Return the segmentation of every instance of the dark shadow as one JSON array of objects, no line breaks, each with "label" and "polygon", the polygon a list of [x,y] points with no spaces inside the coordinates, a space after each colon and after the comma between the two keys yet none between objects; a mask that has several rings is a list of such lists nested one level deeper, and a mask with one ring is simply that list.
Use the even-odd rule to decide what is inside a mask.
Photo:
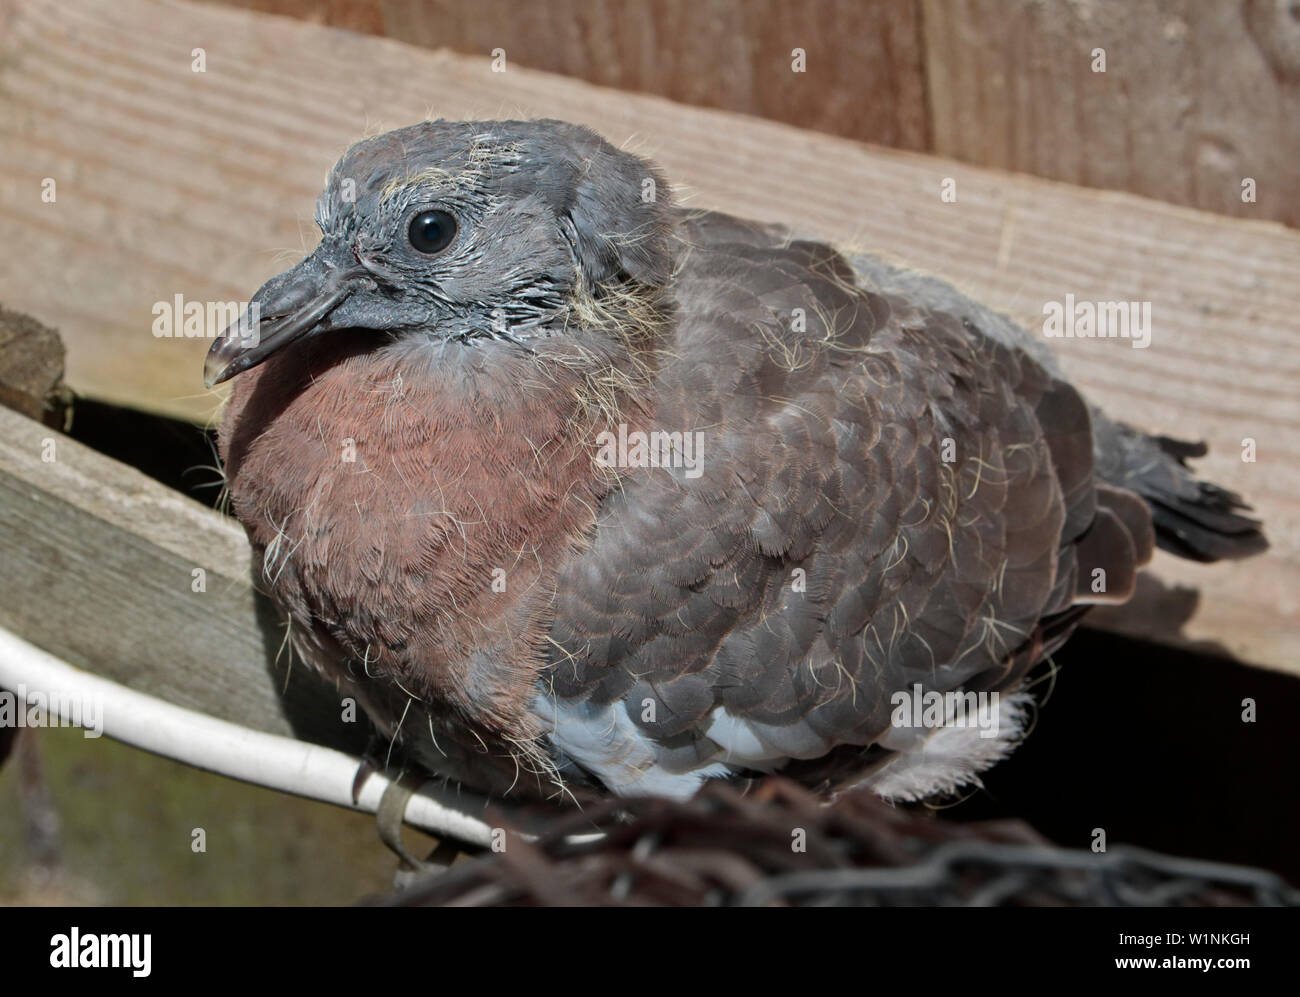
[{"label": "dark shadow", "polygon": [[[345,722],[339,693],[332,683],[295,655],[291,673],[287,675],[289,652],[284,646],[284,623],[268,598],[260,595],[257,600],[258,623],[263,639],[266,671],[279,695],[282,711],[296,738],[359,756],[364,754],[374,734],[374,729],[358,704],[355,722]],[[261,582],[255,562],[252,581],[255,589]]]},{"label": "dark shadow", "polygon": [[214,435],[188,422],[78,397],[73,404],[73,417],[69,436],[101,453],[134,467],[163,484],[210,506],[216,503],[220,490],[220,476],[216,469]]},{"label": "dark shadow", "polygon": [[[1080,630],[1056,657],[1059,666],[1050,700],[1041,708],[1033,732],[1015,754],[985,775],[986,790],[943,812],[944,818],[966,820],[1018,816],[1061,845],[1089,848],[1094,828],[1105,828],[1108,844],[1130,843],[1169,853],[1264,867],[1300,884],[1300,851],[1294,844],[1300,825],[1300,797],[1295,793],[1294,759],[1300,755],[1300,680],[1291,676],[1091,630]],[[1256,701],[1256,722],[1242,722],[1243,702],[1247,697]],[[1040,700],[1049,683],[1034,688]]]}]

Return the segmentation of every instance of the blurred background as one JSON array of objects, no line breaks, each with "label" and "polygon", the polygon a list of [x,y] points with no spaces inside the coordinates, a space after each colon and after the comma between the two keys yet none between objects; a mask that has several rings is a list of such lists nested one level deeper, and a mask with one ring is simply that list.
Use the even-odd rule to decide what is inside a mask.
[{"label": "blurred background", "polygon": [[[1086,848],[1093,830],[1158,850],[1265,866],[1300,881],[1294,838],[1300,815],[1284,775],[1300,744],[1300,401],[1300,319],[1300,6],[1289,0],[803,0],[534,0],[209,0],[201,3],[0,1],[0,306],[0,401],[206,506],[217,499],[209,426],[222,397],[201,388],[206,337],[161,339],[151,331],[157,302],[247,300],[261,283],[312,248],[311,208],[326,170],[353,140],[430,116],[555,116],[583,122],[665,165],[683,203],[720,208],[878,251],[936,272],[1027,324],[1066,292],[1097,300],[1152,300],[1160,324],[1151,350],[1104,343],[1060,343],[1068,371],[1111,412],[1144,427],[1211,443],[1202,473],[1247,495],[1264,519],[1275,550],[1258,561],[1206,568],[1159,560],[1137,607],[1093,619],[1106,630],[1080,634],[1059,658],[1034,735],[971,799],[942,811],[941,820],[1018,816],[1058,843]],[[251,787],[73,730],[24,731],[0,773],[0,903],[346,903],[390,888],[395,860],[378,842],[373,818]],[[103,617],[103,638],[70,635],[66,605],[49,599],[69,565],[32,554],[13,488],[0,492],[1,624],[80,667],[126,676],[129,659],[166,657],[121,627],[109,580],[89,562],[74,611]],[[209,829],[208,852],[190,851],[191,829]],[[1244,698],[1260,703],[1257,723],[1240,722]],[[1241,460],[1243,438],[1258,442],[1258,461]],[[34,338],[18,312],[47,328]]]}]

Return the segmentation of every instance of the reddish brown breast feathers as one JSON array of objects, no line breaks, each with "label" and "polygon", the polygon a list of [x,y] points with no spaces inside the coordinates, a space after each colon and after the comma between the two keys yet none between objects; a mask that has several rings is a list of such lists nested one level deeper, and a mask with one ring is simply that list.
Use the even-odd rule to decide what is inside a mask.
[{"label": "reddish brown breast feathers", "polygon": [[[335,333],[306,348],[291,350],[238,379],[220,431],[220,447],[235,510],[263,561],[264,577],[297,626],[317,626],[320,646],[333,642],[373,675],[390,676],[420,699],[440,700],[490,729],[532,735],[523,714],[545,653],[556,568],[590,534],[601,487],[588,455],[596,430],[578,412],[577,374],[570,368],[526,358],[486,361],[481,348],[409,340],[375,348],[372,335]],[[342,663],[315,661],[326,670]]]}]

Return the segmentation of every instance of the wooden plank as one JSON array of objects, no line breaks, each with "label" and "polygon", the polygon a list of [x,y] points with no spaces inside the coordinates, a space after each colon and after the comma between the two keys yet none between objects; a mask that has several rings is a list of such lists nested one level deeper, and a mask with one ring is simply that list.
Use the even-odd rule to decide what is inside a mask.
[{"label": "wooden plank", "polygon": [[[181,292],[188,300],[240,300],[313,243],[309,217],[322,177],[344,147],[360,136],[427,116],[550,115],[580,121],[659,160],[679,184],[682,201],[791,224],[801,231],[895,256],[944,275],[989,304],[1038,329],[1046,301],[1151,301],[1155,333],[1150,349],[1134,350],[1125,341],[1053,340],[1072,375],[1101,405],[1136,425],[1211,442],[1205,475],[1250,497],[1268,524],[1275,551],[1251,562],[1206,568],[1160,557],[1154,571],[1161,583],[1195,589],[1198,606],[1178,634],[1158,619],[1161,639],[1215,642],[1247,661],[1300,670],[1300,403],[1300,356],[1293,348],[1300,312],[1300,235],[1279,225],[1226,219],[1139,198],[981,170],[925,156],[882,150],[773,123],[619,93],[519,68],[493,74],[488,60],[433,52],[308,24],[221,8],[124,0],[109,9],[81,0],[60,5],[2,0],[0,46],[0,214],[15,252],[0,273],[0,299],[59,326],[69,347],[68,377],[74,388],[199,419],[212,414],[219,397],[200,390],[204,340],[159,340],[151,336],[152,306]],[[57,203],[41,202],[43,177],[59,179]],[[191,72],[190,51],[206,48],[207,73]],[[1257,440],[1258,462],[1241,461],[1242,438]],[[939,197],[944,178],[955,180],[956,202]]]},{"label": "wooden plank", "polygon": [[[221,0],[231,5],[384,36],[411,44],[483,56],[502,49],[509,64],[557,73],[605,86],[657,95],[686,103],[743,113],[899,148],[923,151],[928,143],[919,0],[819,0],[796,4],[780,0],[535,0],[331,0]],[[792,52],[797,47],[807,55],[802,73],[792,72]]]},{"label": "wooden plank", "polygon": [[63,345],[56,332],[27,315],[7,309],[0,305],[0,404],[54,427],[65,426],[67,395],[62,383],[65,353]]},{"label": "wooden plank", "polygon": [[[1217,3],[1194,0],[1104,0],[1074,3],[1044,3],[1039,0],[922,0],[932,152],[966,161],[1096,187],[1118,189],[1230,215],[1300,225],[1300,195],[1294,183],[1300,152],[1300,23],[1294,3]],[[1257,201],[1243,203],[1241,181],[1248,176],[1256,181]],[[1093,72],[1093,51],[1100,48],[1107,54],[1105,72]]]},{"label": "wooden plank", "polygon": [[[799,4],[761,0],[532,0],[212,0],[458,52],[483,56],[500,47],[517,64],[626,90],[648,92],[692,104],[742,112],[881,145],[948,155],[968,163],[1138,194],[1230,215],[1298,224],[1300,197],[1291,181],[1300,147],[1300,24],[1291,5],[1270,0],[1229,5],[1182,0],[1057,0],[807,0]],[[796,45],[809,53],[806,74],[789,73],[789,53]],[[1239,182],[1247,175],[1258,181],[1259,200],[1243,204]],[[1091,71],[1096,47],[1107,52],[1106,74]]]},{"label": "wooden plank", "polygon": [[[0,575],[0,625],[71,664],[153,696],[264,732],[293,736],[355,752],[366,746],[361,724],[343,724],[338,693],[299,662],[290,675],[287,650],[281,649],[283,627],[271,606],[253,589],[249,548],[240,526],[137,472],[15,412],[0,407],[0,556],[6,568]],[[195,570],[204,572],[202,590],[197,592]]]}]

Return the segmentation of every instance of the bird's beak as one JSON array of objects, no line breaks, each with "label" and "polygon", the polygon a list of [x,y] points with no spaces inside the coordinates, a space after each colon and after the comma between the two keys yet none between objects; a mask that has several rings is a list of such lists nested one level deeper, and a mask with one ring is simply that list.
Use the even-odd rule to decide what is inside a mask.
[{"label": "bird's beak", "polygon": [[216,339],[208,352],[204,367],[204,382],[209,389],[261,363],[273,353],[315,331],[334,309],[356,290],[373,284],[361,267],[337,267],[315,252],[292,269],[271,279],[257,292],[245,313]]}]

